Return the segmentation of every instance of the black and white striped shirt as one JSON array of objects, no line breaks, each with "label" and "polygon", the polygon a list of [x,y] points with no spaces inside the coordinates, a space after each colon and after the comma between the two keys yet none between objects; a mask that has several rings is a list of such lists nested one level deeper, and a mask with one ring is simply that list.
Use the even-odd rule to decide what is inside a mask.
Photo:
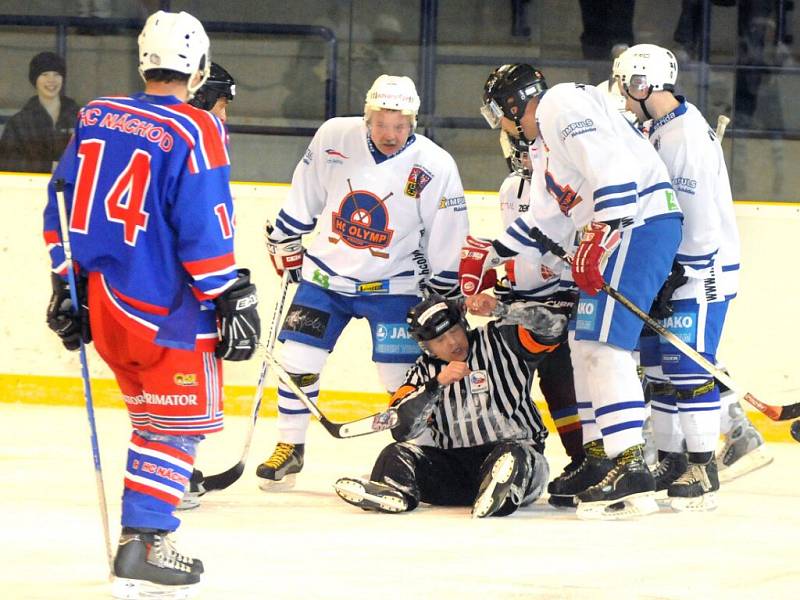
[{"label": "black and white striped shirt", "polygon": [[[436,446],[444,449],[470,447],[505,440],[531,440],[542,447],[547,431],[530,395],[534,375],[523,359],[514,352],[503,335],[511,328],[498,328],[493,322],[485,326],[468,331],[469,353],[467,362],[472,374],[459,381],[440,388],[440,399],[435,405],[428,427]],[[424,354],[408,372],[405,382],[398,391],[417,389],[437,377],[447,363]]]}]

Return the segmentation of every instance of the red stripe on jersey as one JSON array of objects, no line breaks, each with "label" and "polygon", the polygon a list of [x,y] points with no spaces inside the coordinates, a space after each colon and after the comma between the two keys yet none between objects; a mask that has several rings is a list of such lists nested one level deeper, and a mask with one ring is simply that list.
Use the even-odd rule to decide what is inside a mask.
[{"label": "red stripe on jersey", "polygon": [[190,455],[176,448],[163,443],[148,440],[135,432],[132,432],[131,443],[138,447],[149,449],[174,457],[190,465],[194,464],[194,458]]},{"label": "red stripe on jersey", "polygon": [[47,230],[43,232],[43,236],[45,244],[61,244],[61,240],[59,235],[57,231],[51,230]]},{"label": "red stripe on jersey", "polygon": [[169,309],[165,307],[160,306],[130,297],[120,292],[116,288],[111,288],[112,293],[126,303],[136,309],[145,312],[161,316],[165,316],[169,315]]},{"label": "red stripe on jersey", "polygon": [[157,113],[120,103],[109,102],[100,100],[96,100],[89,103],[87,106],[94,106],[98,105],[122,112],[128,112],[169,126],[189,147],[190,151],[194,150],[196,142],[181,124],[175,119],[163,116]]},{"label": "red stripe on jersey", "polygon": [[187,104],[170,105],[169,108],[189,118],[201,132],[201,137],[202,149],[208,161],[208,167],[211,169],[228,165],[229,163],[224,138],[218,128],[214,117],[208,112]]},{"label": "red stripe on jersey", "polygon": [[234,253],[230,253],[216,257],[191,261],[187,261],[182,263],[187,272],[195,278],[201,278],[206,275],[224,270],[231,267],[235,266],[235,258]]},{"label": "red stripe on jersey", "polygon": [[158,489],[135,482],[126,477],[124,480],[124,486],[129,489],[146,495],[154,497],[175,507],[180,502],[180,498],[174,496],[166,493]]}]

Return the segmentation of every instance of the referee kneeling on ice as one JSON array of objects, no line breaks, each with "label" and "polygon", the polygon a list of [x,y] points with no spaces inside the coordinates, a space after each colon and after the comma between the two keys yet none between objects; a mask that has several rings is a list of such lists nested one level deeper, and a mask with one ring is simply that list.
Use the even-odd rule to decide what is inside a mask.
[{"label": "referee kneeling on ice", "polygon": [[[464,317],[463,302],[433,294],[408,311],[409,332],[425,352],[408,371],[404,382],[391,400],[399,421],[391,431],[396,441],[383,449],[376,461],[369,480],[342,477],[333,485],[340,498],[363,509],[390,512],[412,511],[422,502],[444,506],[472,506],[472,517],[506,516],[540,497],[550,473],[543,451],[547,431],[530,396],[534,372],[523,358],[518,335],[518,324],[542,332],[542,346],[555,344],[566,335],[567,316],[539,303],[522,303],[512,310],[505,306],[501,320],[471,330]],[[427,431],[430,444],[410,442]]]}]

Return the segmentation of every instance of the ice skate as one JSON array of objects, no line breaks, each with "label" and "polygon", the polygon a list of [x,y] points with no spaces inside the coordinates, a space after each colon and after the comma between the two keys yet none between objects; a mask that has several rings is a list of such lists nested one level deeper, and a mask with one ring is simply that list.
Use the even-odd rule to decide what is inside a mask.
[{"label": "ice skate", "polygon": [[600,482],[577,495],[578,503],[577,515],[579,519],[592,520],[615,520],[639,517],[659,511],[655,498],[655,481],[645,462],[642,444],[627,449],[614,460],[614,466]]},{"label": "ice skate", "polygon": [[114,563],[114,577],[112,585],[112,596],[117,599],[128,600],[152,598],[180,600],[193,597],[198,592],[198,585],[203,568],[202,562],[177,552],[168,537],[166,531],[126,529],[122,533]]},{"label": "ice skate", "polygon": [[671,508],[676,511],[709,511],[717,508],[716,490],[720,490],[716,462],[712,460],[707,464],[701,464],[689,463],[687,469],[668,489],[668,495],[671,500]]},{"label": "ice skate", "polygon": [[495,459],[490,471],[486,475],[481,483],[471,514],[473,518],[482,518],[498,514],[499,509],[503,508],[502,515],[510,514],[521,504],[529,478],[529,467],[525,465],[527,459],[525,451],[518,447],[510,447],[504,451]]},{"label": "ice skate", "polygon": [[203,485],[204,477],[202,472],[195,469],[193,471],[183,496],[175,510],[189,510],[199,507],[201,502],[199,498],[207,492]]},{"label": "ice skate", "polygon": [[684,452],[666,452],[656,466],[652,471],[655,482],[656,499],[667,499],[667,490],[671,484],[681,476],[686,470],[688,466],[688,458]]},{"label": "ice skate", "polygon": [[566,467],[561,475],[548,484],[548,491],[549,495],[548,502],[551,506],[558,508],[574,508],[577,504],[576,495],[601,481],[613,467],[613,463],[604,455],[601,443],[596,441],[588,443],[585,447],[587,451],[582,460],[576,464],[575,459]]},{"label": "ice skate", "polygon": [[763,438],[750,421],[737,401],[729,406],[729,411],[732,421],[732,427],[730,433],[724,436],[724,447],[717,453],[716,464],[721,482],[727,482],[765,466],[772,462],[773,458],[769,453]]},{"label": "ice skate", "polygon": [[302,470],[304,462],[304,444],[295,444],[278,442],[273,454],[257,468],[256,474],[259,479],[259,487],[265,491],[283,491],[293,488],[295,484],[296,474]]},{"label": "ice skate", "polygon": [[334,488],[338,496],[348,503],[366,510],[372,510],[389,513],[405,512],[408,508],[408,503],[402,492],[386,484],[363,479],[345,477],[336,481]]}]

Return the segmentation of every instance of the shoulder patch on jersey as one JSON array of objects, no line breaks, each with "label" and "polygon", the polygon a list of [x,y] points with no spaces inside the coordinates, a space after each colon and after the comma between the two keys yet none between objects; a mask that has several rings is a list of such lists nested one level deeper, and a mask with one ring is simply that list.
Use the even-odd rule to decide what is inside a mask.
[{"label": "shoulder patch on jersey", "polygon": [[596,131],[596,128],[592,119],[587,118],[583,120],[573,122],[567,125],[560,133],[560,137],[562,142],[566,140],[568,137],[573,138],[586,133]]},{"label": "shoulder patch on jersey", "polygon": [[409,173],[404,191],[405,195],[415,198],[419,198],[422,192],[432,179],[433,175],[426,169],[419,165],[414,165]]},{"label": "shoulder patch on jersey", "polygon": [[464,196],[459,196],[451,198],[442,197],[439,202],[439,209],[453,208],[455,212],[459,212],[467,210],[465,198]]}]

